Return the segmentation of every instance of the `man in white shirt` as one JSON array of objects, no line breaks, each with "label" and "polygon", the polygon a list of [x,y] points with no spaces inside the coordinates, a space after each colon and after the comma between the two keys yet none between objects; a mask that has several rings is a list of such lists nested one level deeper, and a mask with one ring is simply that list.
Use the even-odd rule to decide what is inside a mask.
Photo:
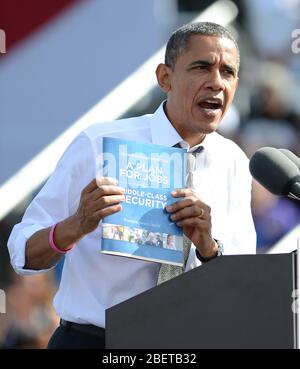
[{"label": "man in white shirt", "polygon": [[102,135],[169,146],[177,144],[192,151],[202,146],[202,151],[197,156],[194,176],[195,190],[188,188],[176,190],[172,196],[184,199],[167,208],[172,218],[193,243],[185,267],[186,272],[219,255],[219,244],[216,240],[222,240],[225,254],[244,254],[255,253],[256,240],[250,207],[251,177],[248,170],[248,160],[238,146],[215,132],[232,101],[238,84],[239,53],[237,44],[226,29],[213,23],[199,23],[182,27],[173,34],[167,45],[165,63],[158,66],[156,72],[158,82],[168,99],[151,115],[93,125],[80,134],[67,149],[58,164],[54,173],[28,208],[21,223],[14,227],[8,243],[12,265],[19,274],[31,274],[44,271],[55,266],[62,254],[66,254],[60,286],[54,300],[54,306],[62,321],[61,325],[54,334],[49,344],[50,348],[104,347],[105,309],[156,286],[160,264],[127,258],[100,254],[101,240],[97,231],[103,217],[122,210],[124,190],[118,186],[114,179],[105,177],[95,179],[94,141]]}]

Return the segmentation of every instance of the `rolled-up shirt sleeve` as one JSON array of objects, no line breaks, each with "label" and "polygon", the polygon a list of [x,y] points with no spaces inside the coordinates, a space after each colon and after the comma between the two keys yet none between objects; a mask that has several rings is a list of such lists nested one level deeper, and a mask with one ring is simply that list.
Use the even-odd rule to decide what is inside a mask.
[{"label": "rolled-up shirt sleeve", "polygon": [[42,229],[46,227],[40,224],[34,224],[25,226],[21,222],[14,227],[12,232],[8,241],[8,247],[10,255],[11,263],[14,269],[18,274],[27,275],[33,274],[39,272],[48,271],[46,270],[34,270],[24,269],[25,261],[25,249],[27,240],[35,233]]},{"label": "rolled-up shirt sleeve", "polygon": [[73,214],[76,210],[78,206],[82,189],[87,185],[94,175],[94,166],[89,164],[94,161],[93,152],[90,145],[89,139],[82,132],[70,145],[58,163],[54,172],[40,191],[28,207],[23,217],[21,222],[15,225],[8,240],[8,249],[12,266],[18,274],[26,275],[43,272],[49,270],[34,270],[24,269],[25,261],[25,253],[26,243],[29,238],[39,230],[47,228],[56,223],[65,219]]}]

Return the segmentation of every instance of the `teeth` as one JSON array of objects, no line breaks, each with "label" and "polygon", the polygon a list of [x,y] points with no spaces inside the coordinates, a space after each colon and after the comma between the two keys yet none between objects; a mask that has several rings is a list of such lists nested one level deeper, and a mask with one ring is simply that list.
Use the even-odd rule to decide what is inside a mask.
[{"label": "teeth", "polygon": [[210,100],[204,100],[208,103],[214,104],[218,104],[219,106],[219,102]]}]

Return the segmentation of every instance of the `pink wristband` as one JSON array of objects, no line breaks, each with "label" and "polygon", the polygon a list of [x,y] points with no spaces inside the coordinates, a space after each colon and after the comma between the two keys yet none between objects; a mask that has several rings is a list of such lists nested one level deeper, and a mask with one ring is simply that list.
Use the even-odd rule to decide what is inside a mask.
[{"label": "pink wristband", "polygon": [[50,230],[49,237],[49,243],[51,248],[56,252],[61,254],[65,254],[72,249],[75,245],[76,244],[73,244],[67,248],[68,249],[63,250],[57,247],[57,246],[54,241],[54,235],[55,229],[57,225],[58,224],[54,224],[51,228]]}]

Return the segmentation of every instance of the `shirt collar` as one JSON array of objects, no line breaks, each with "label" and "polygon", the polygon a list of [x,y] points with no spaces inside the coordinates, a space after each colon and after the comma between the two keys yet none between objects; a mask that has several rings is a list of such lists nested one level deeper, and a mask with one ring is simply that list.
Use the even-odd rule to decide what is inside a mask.
[{"label": "shirt collar", "polygon": [[181,147],[189,151],[195,151],[198,147],[202,146],[209,155],[215,146],[215,140],[217,135],[218,134],[214,132],[210,134],[206,135],[202,143],[198,144],[191,148],[187,142],[182,139],[171,123],[167,117],[165,113],[164,108],[165,101],[163,101],[153,115],[151,121],[151,129],[152,143],[171,147],[180,142]]},{"label": "shirt collar", "polygon": [[165,101],[163,101],[159,107],[153,115],[151,121],[151,129],[152,143],[171,147],[180,142],[183,141],[182,139],[169,120],[166,115],[164,109],[164,105]]}]

